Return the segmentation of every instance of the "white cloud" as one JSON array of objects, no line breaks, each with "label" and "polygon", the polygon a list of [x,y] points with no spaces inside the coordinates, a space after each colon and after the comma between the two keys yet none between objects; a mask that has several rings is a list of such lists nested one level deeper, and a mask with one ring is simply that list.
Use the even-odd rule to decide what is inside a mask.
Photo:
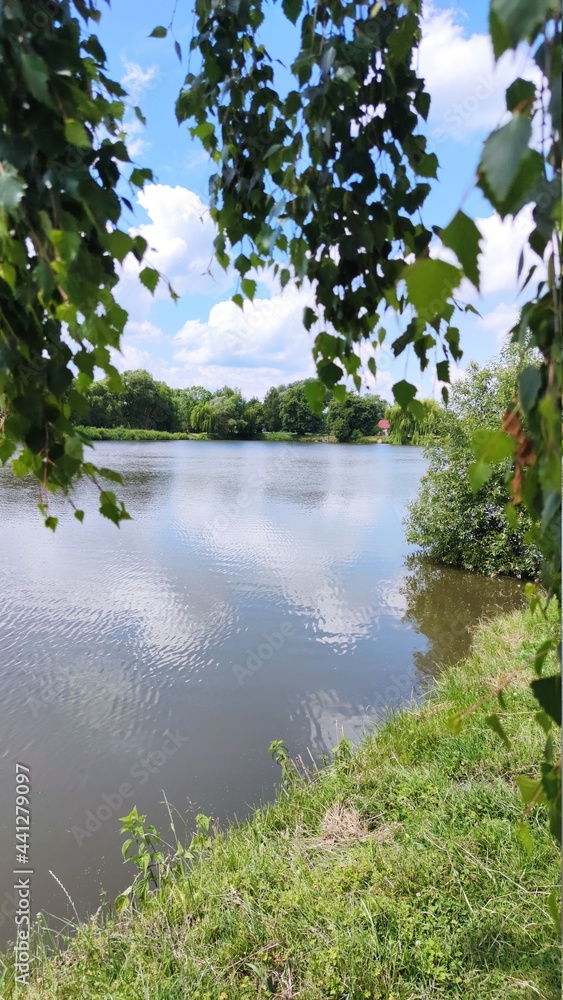
[{"label": "white cloud", "polygon": [[288,286],[284,291],[267,298],[259,298],[245,304],[243,311],[230,300],[218,303],[212,307],[207,321],[189,320],[174,338],[179,348],[174,359],[190,364],[240,364],[273,367],[282,370],[294,370],[296,366],[301,368],[311,354],[312,336],[302,327],[303,308],[313,300],[311,290]]},{"label": "white cloud", "polygon": [[158,268],[172,284],[178,294],[221,295],[232,283],[232,274],[226,274],[214,260],[213,251],[213,242],[216,232],[207,207],[195,193],[184,187],[153,184],[145,187],[139,194],[138,201],[149,217],[151,222],[138,226],[136,230],[147,240],[149,247],[146,262]]},{"label": "white cloud", "polygon": [[432,99],[430,114],[430,137],[436,145],[449,139],[460,141],[468,140],[474,132],[491,130],[498,125],[506,112],[505,91],[517,74],[528,79],[537,79],[537,70],[526,55],[507,53],[495,64],[489,35],[474,33],[468,37],[455,9],[438,9],[430,3],[426,5],[422,26],[422,40],[419,51],[418,70],[425,80]]},{"label": "white cloud", "polygon": [[[496,213],[474,220],[482,235],[479,265],[481,277],[481,297],[492,295],[512,295],[516,300],[518,293],[518,265],[521,252],[523,252],[523,264],[521,272],[521,281],[525,278],[532,264],[539,266],[534,279],[539,280],[545,276],[545,265],[529,247],[527,240],[535,224],[532,216],[533,206],[526,206],[516,217],[508,216],[503,219]],[[430,248],[431,256],[454,264],[458,264],[456,256],[449,248],[435,241]],[[477,302],[478,296],[473,286],[468,280],[464,278],[456,296],[463,301]]]},{"label": "white cloud", "polygon": [[518,316],[519,310],[517,306],[513,304],[507,304],[503,302],[485,316],[477,320],[476,325],[478,329],[491,334],[494,336],[494,342],[491,346],[498,350],[506,341],[509,332],[515,324]]},{"label": "white cloud", "polygon": [[503,220],[496,213],[486,218],[477,218],[476,223],[483,235],[482,251],[480,259],[481,281],[481,295],[496,294],[511,294],[516,298],[518,289],[517,272],[520,253],[524,249],[524,264],[522,272],[522,278],[526,277],[529,267],[534,263],[538,264],[537,281],[544,274],[544,267],[538,257],[528,248],[527,239],[534,226],[531,206],[526,206],[516,218],[508,217]]},{"label": "white cloud", "polygon": [[143,136],[144,125],[136,118],[124,123],[124,129],[126,136],[126,144],[128,152],[132,160],[138,160],[151,145]]},{"label": "white cloud", "polygon": [[112,361],[116,368],[121,372],[129,370],[140,369],[146,369],[152,372],[153,360],[148,352],[140,350],[133,344],[123,343],[119,352],[112,349]]},{"label": "white cloud", "polygon": [[124,66],[125,72],[121,80],[122,85],[127,92],[132,101],[137,104],[149,88],[157,81],[160,72],[158,65],[152,65],[145,70],[137,63],[129,61],[122,56],[122,61]]},{"label": "white cloud", "polygon": [[127,327],[127,331],[129,335],[134,337],[136,341],[151,343],[162,341],[164,335],[161,329],[148,321],[144,320],[139,322],[135,321],[128,322]]},{"label": "white cloud", "polygon": [[155,377],[161,379],[171,386],[181,388],[193,385],[201,385],[213,391],[225,385],[239,388],[246,399],[256,396],[262,400],[270,387],[311,377],[314,373],[311,359],[307,368],[301,370],[297,368],[290,373],[277,368],[264,366],[250,367],[231,365],[174,365],[168,368],[156,365],[149,369]]}]

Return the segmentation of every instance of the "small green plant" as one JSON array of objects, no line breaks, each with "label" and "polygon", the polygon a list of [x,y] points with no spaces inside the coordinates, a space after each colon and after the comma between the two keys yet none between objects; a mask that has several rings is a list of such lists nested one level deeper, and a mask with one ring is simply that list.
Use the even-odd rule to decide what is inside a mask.
[{"label": "small green plant", "polygon": [[200,813],[195,817],[196,829],[187,848],[179,841],[171,816],[171,827],[177,845],[167,857],[159,847],[164,842],[153,825],[145,825],[147,816],[140,814],[135,806],[129,815],[121,818],[122,823],[121,832],[131,834],[122,845],[122,853],[125,863],[131,862],[138,868],[138,873],[130,886],[117,896],[114,905],[118,912],[133,903],[145,901],[151,890],[157,889],[169,873],[177,872],[184,867],[185,862],[190,860],[207,849],[212,839],[212,818]]},{"label": "small green plant", "polygon": [[269,745],[269,750],[275,762],[280,766],[282,774],[282,784],[286,789],[297,782],[299,775],[294,763],[291,759],[288,748],[283,740],[275,740]]},{"label": "small green plant", "polygon": [[[120,818],[122,823],[121,832],[132,834],[122,845],[122,854],[125,863],[130,862],[137,867],[138,873],[132,884],[115,899],[115,906],[118,912],[134,900],[143,901],[150,891],[151,887],[157,888],[159,883],[159,870],[164,861],[164,855],[158,846],[162,841],[153,825],[145,825],[147,816],[139,813],[135,806],[128,816]],[[136,853],[130,853],[133,849]]]},{"label": "small green plant", "polygon": [[342,729],[340,739],[332,751],[333,760],[337,763],[343,763],[348,762],[352,759],[353,753],[353,745],[351,740],[344,736],[344,733]]}]

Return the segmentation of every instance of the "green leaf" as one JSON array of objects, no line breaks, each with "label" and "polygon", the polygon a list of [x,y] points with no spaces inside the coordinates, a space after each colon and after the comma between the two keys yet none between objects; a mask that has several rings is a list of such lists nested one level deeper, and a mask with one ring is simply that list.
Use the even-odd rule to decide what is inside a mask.
[{"label": "green leaf", "polygon": [[54,516],[49,516],[45,518],[44,523],[46,527],[54,532],[57,526],[58,522],[58,518]]},{"label": "green leaf", "polygon": [[140,273],[139,276],[141,282],[153,295],[160,278],[159,272],[153,268],[149,267],[145,267]]},{"label": "green leaf", "polygon": [[561,16],[560,8],[551,0],[491,0],[489,15],[489,24],[495,58],[498,59],[508,48],[515,49],[522,42],[531,41],[536,31],[548,17],[556,18]]},{"label": "green leaf", "polygon": [[241,283],[242,292],[246,297],[252,301],[256,292],[257,284],[255,280],[246,278],[242,278]]},{"label": "green leaf", "polygon": [[516,827],[516,833],[528,854],[532,854],[534,845],[529,826],[526,822],[520,822]]},{"label": "green leaf", "polygon": [[540,645],[536,651],[534,658],[534,669],[537,675],[540,676],[542,671],[545,660],[549,653],[555,651],[555,645],[553,640],[547,640]]},{"label": "green leaf", "polygon": [[135,168],[132,172],[129,180],[131,184],[139,188],[144,186],[145,182],[152,181],[154,177],[152,169],[147,168]]},{"label": "green leaf", "polygon": [[302,0],[282,0],[282,8],[285,15],[294,25],[297,21],[302,9]]},{"label": "green leaf", "polygon": [[416,420],[420,422],[424,421],[426,414],[425,408],[423,404],[419,399],[413,398],[408,405],[408,410],[412,413]]},{"label": "green leaf", "polygon": [[51,241],[61,259],[67,262],[72,261],[77,255],[79,251],[81,243],[81,238],[79,233],[68,229],[62,230],[57,230],[53,229],[51,232]]},{"label": "green leaf", "polygon": [[35,52],[22,52],[21,57],[23,74],[26,82],[31,92],[36,99],[53,108],[53,102],[47,85],[49,78],[49,69],[46,62]]},{"label": "green leaf", "polygon": [[77,436],[73,435],[66,438],[65,445],[65,454],[69,455],[71,458],[75,458],[81,460],[83,456],[83,441]]},{"label": "green leaf", "polygon": [[0,461],[3,465],[10,459],[17,447],[16,443],[6,438],[0,437]]},{"label": "green leaf", "polygon": [[500,738],[506,747],[510,748],[511,744],[498,715],[494,713],[485,717],[485,722]]},{"label": "green leaf", "polygon": [[547,713],[543,711],[538,711],[540,712],[535,713],[534,717],[536,721],[540,726],[546,735],[549,735],[553,726],[553,720],[549,717]]},{"label": "green leaf", "polygon": [[514,453],[516,442],[510,435],[501,430],[488,430],[483,429],[476,431],[472,439],[472,445],[477,461],[491,465],[497,464],[511,457]]},{"label": "green leaf", "polygon": [[122,262],[127,254],[133,250],[134,246],[134,240],[130,235],[120,230],[116,229],[105,234],[104,242],[111,255],[119,261]]},{"label": "green leaf", "polygon": [[119,484],[123,482],[121,474],[115,471],[104,467],[97,470],[99,475],[103,478],[109,481],[115,482]]},{"label": "green leaf", "polygon": [[512,503],[506,503],[504,510],[505,516],[509,525],[512,529],[516,530],[518,526],[518,516],[515,508]]},{"label": "green leaf", "polygon": [[437,363],[436,368],[437,377],[440,382],[450,382],[450,377],[449,360],[444,360]]},{"label": "green leaf", "polygon": [[528,80],[517,78],[508,88],[506,92],[506,97],[507,109],[514,113],[528,113],[531,109],[535,98],[536,92],[535,84]]},{"label": "green leaf", "polygon": [[74,511],[74,517],[81,523],[83,522],[84,518],[84,511],[80,509],[78,509]]},{"label": "green leaf", "polygon": [[417,388],[413,385],[402,379],[401,381],[393,385],[392,390],[396,401],[403,409],[407,409],[411,401],[416,396]]},{"label": "green leaf", "polygon": [[65,123],[65,138],[70,144],[79,148],[90,149],[92,145],[90,138],[84,126],[78,121],[71,119],[67,119]]},{"label": "green leaf", "polygon": [[[533,800],[542,787],[542,780],[534,779],[526,775],[519,775],[515,777],[515,782],[520,792],[523,801],[525,805],[529,805]],[[536,801],[540,801],[540,797],[539,795]]]},{"label": "green leaf", "polygon": [[307,306],[304,310],[303,317],[303,323],[307,331],[309,331],[314,323],[317,321],[318,317],[315,311],[311,307]]},{"label": "green leaf", "polygon": [[418,176],[432,178],[436,178],[439,165],[439,161],[435,153],[430,153],[423,156],[415,166],[415,171]]},{"label": "green leaf", "polygon": [[519,396],[523,409],[527,413],[531,410],[536,401],[542,385],[542,378],[539,369],[533,366],[528,366],[519,374]]},{"label": "green leaf", "polygon": [[241,253],[237,257],[234,262],[234,265],[237,271],[243,276],[245,275],[247,271],[251,269],[252,265],[251,262],[247,256]]},{"label": "green leaf", "polygon": [[342,368],[331,361],[321,361],[317,366],[319,377],[326,386],[331,389],[339,382],[340,382],[344,374]]},{"label": "green leaf", "polygon": [[472,489],[474,494],[477,494],[484,484],[489,480],[492,473],[492,467],[487,463],[478,460],[477,462],[471,463],[468,468],[468,475]]},{"label": "green leaf", "polygon": [[428,258],[423,258],[406,267],[400,277],[406,281],[409,300],[422,318],[428,321],[435,316],[440,315],[450,299],[452,291],[457,287],[462,277],[462,271],[453,265],[444,261]]},{"label": "green leaf", "polygon": [[202,122],[190,130],[192,135],[198,138],[203,142],[215,132],[214,125],[210,122]]},{"label": "green leaf", "polygon": [[156,26],[152,31],[148,37],[157,38],[163,38],[167,36],[167,29],[162,26]]},{"label": "green leaf", "polygon": [[[484,174],[479,181],[479,186],[496,209],[502,218],[509,214],[516,215],[521,211],[525,204],[534,199],[538,184],[542,179],[543,161],[542,156],[537,150],[528,149],[519,166],[515,180],[511,186],[507,196],[503,202],[498,201],[488,186]],[[535,229],[529,239],[530,245],[542,256],[545,244],[539,249],[533,247],[533,235],[539,230]]]},{"label": "green leaf", "polygon": [[561,680],[561,674],[539,678],[531,682],[530,686],[535,697],[544,711],[560,726],[562,717],[561,706],[561,693],[562,689]]},{"label": "green leaf", "polygon": [[464,270],[465,274],[478,290],[480,286],[480,276],[478,262],[482,234],[473,220],[460,210],[449,224],[440,234],[442,242],[448,247],[453,250]]},{"label": "green leaf", "polygon": [[122,893],[117,896],[114,902],[114,906],[117,913],[119,913],[129,906],[131,901],[130,901],[128,893],[130,890],[126,892]]},{"label": "green leaf", "polygon": [[123,856],[124,860],[130,847],[133,842],[132,838],[127,838],[129,839],[126,839],[121,848],[122,858]]},{"label": "green leaf", "polygon": [[509,123],[491,134],[487,139],[484,145],[478,170],[479,175],[484,177],[488,189],[493,197],[493,207],[505,201],[516,178],[523,160],[529,151],[529,141],[531,137],[531,120],[527,117],[515,115]]},{"label": "green leaf", "polygon": [[24,195],[27,185],[20,176],[15,168],[12,164],[5,162],[0,162],[0,210],[11,213],[14,212]]},{"label": "green leaf", "polygon": [[463,716],[459,714],[448,717],[448,727],[450,731],[453,736],[458,736],[461,730],[463,722]]},{"label": "green leaf", "polygon": [[548,910],[553,921],[558,938],[561,938],[562,926],[560,899],[560,895],[556,889],[553,889],[548,898]]},{"label": "green leaf", "polygon": [[323,410],[324,401],[326,389],[322,382],[314,380],[306,383],[304,387],[304,391],[309,407],[314,413],[321,414]]}]

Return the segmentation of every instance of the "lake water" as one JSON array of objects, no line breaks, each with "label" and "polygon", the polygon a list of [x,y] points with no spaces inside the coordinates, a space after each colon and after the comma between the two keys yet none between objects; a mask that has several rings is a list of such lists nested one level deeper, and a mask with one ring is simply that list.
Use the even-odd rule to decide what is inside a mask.
[{"label": "lake water", "polygon": [[488,580],[436,566],[409,553],[402,524],[406,503],[414,497],[426,464],[421,449],[384,446],[295,445],[278,443],[182,442],[100,443],[95,450],[96,463],[119,470],[125,479],[120,492],[133,519],[118,530],[96,514],[96,499],[91,488],[80,485],[74,501],[88,512],[82,526],[59,500],[52,508],[62,518],[54,536],[41,525],[35,485],[0,471],[0,526],[2,605],[0,632],[0,802],[0,937],[10,939],[14,932],[10,898],[14,866],[15,764],[31,767],[33,911],[72,917],[67,899],[50,871],[64,884],[81,916],[96,909],[103,886],[111,899],[131,880],[132,871],[121,863],[119,819],[135,805],[160,829],[168,831],[163,795],[190,821],[198,811],[223,819],[243,815],[260,799],[271,796],[278,772],[267,751],[270,741],[283,738],[293,754],[321,756],[333,747],[341,731],[355,739],[390,707],[421,693],[442,666],[467,652],[470,627],[493,607],[506,611],[524,603],[521,585],[511,580]]}]

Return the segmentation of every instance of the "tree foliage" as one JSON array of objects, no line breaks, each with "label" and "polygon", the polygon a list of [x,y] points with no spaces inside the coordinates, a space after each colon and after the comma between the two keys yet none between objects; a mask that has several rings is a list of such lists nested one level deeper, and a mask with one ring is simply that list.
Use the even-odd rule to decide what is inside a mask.
[{"label": "tree foliage", "polygon": [[265,396],[263,406],[264,422],[267,430],[277,432],[282,429],[280,410],[280,392],[278,388],[272,387]]},{"label": "tree foliage", "polygon": [[[99,478],[120,479],[84,459],[85,438],[71,421],[71,412],[86,413],[86,392],[99,368],[115,389],[122,382],[111,360],[110,348],[118,348],[127,315],[113,297],[121,263],[129,253],[141,264],[147,246],[142,236],[131,236],[122,222],[123,208],[132,207],[117,187],[130,160],[124,140],[125,90],[106,75],[106,57],[97,37],[87,29],[101,14],[89,0],[48,4],[31,0],[7,0],[0,6],[0,411],[1,417],[0,460],[11,460],[15,475],[33,474],[41,483],[41,504],[48,527],[56,527],[56,519],[47,515],[47,495],[49,490],[68,490],[77,477],[88,476],[100,489],[100,512],[117,523],[128,515],[113,493],[99,486]],[[133,188],[140,188],[152,173],[130,166],[126,175]],[[154,289],[159,276],[152,268],[145,268],[140,278]]]},{"label": "tree foliage", "polygon": [[467,470],[474,459],[472,442],[476,434],[497,430],[503,414],[513,398],[518,376],[528,362],[521,352],[507,349],[499,359],[481,368],[474,364],[469,366],[467,378],[457,381],[452,388],[448,410],[441,413],[442,432],[439,439],[429,446],[429,469],[423,478],[417,499],[410,508],[407,540],[420,546],[423,552],[443,563],[486,574],[503,574],[536,579],[540,568],[540,554],[529,538],[531,520],[527,511],[517,510],[509,523],[505,512],[510,499],[506,478],[509,459],[497,468],[474,496]]},{"label": "tree foliage", "polygon": [[417,406],[406,409],[397,404],[387,408],[385,412],[385,418],[391,423],[388,438],[389,442],[394,444],[425,445],[446,433],[444,422],[445,411],[434,399],[424,399],[419,401]]},{"label": "tree foliage", "polygon": [[343,402],[333,398],[329,404],[327,415],[327,422],[329,433],[339,441],[346,441],[355,440],[365,436],[375,436],[378,432],[377,423],[384,415],[387,404],[382,398],[376,395],[366,395],[362,396],[349,392]]},{"label": "tree foliage", "polygon": [[[353,345],[376,336],[374,331],[387,310],[403,310],[407,299],[397,289],[408,256],[426,253],[433,233],[420,222],[419,212],[430,189],[428,179],[436,176],[437,160],[417,126],[427,116],[430,99],[414,68],[414,53],[420,37],[420,1],[351,4],[328,0],[310,9],[300,0],[282,3],[283,13],[295,26],[295,57],[290,67],[291,86],[284,84],[284,72],[258,38],[267,5],[260,0],[245,3],[211,5],[205,0],[195,0],[196,34],[191,43],[201,62],[199,73],[189,73],[177,103],[178,120],[192,122],[191,130],[209,152],[217,168],[210,182],[212,216],[217,224],[216,255],[225,268],[231,259],[241,278],[241,295],[253,296],[256,283],[244,277],[251,270],[271,266],[284,286],[290,279],[315,285],[316,308],[305,308],[305,328],[320,324],[313,348],[321,381],[344,400],[344,386],[339,385],[346,371],[360,389],[360,358]],[[398,352],[412,342],[423,363],[437,331],[427,332],[427,321],[419,316],[393,346]],[[435,277],[423,277],[434,300],[436,285],[454,287],[459,283],[460,269],[435,261],[425,261]],[[443,300],[443,357],[459,357],[457,332],[448,331],[454,307]],[[308,398],[321,411],[324,391],[320,383],[311,383]],[[373,356],[368,365],[375,374]]]},{"label": "tree foliage", "polygon": [[309,407],[306,392],[307,382],[297,382],[286,386],[280,395],[279,410],[282,430],[297,435],[322,433],[325,428],[325,422],[322,415],[314,414]]}]

